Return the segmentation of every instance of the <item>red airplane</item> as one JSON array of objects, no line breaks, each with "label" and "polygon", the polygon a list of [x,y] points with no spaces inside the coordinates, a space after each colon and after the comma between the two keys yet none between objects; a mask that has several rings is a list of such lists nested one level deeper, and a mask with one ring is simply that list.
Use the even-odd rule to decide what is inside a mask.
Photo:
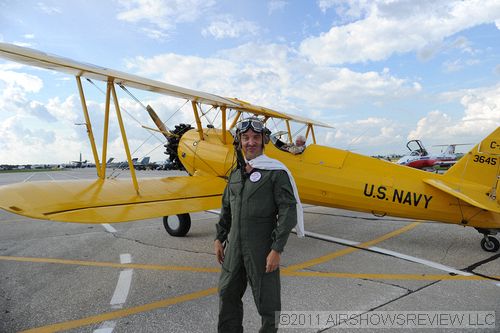
[{"label": "red airplane", "polygon": [[[436,155],[430,155],[420,140],[412,140],[407,143],[407,147],[411,153],[400,158],[397,162],[397,164],[404,165],[418,169],[429,170],[434,170],[439,167],[444,168],[448,168],[455,164],[457,160],[462,156],[454,151],[457,145],[467,145],[465,144],[454,144],[446,145],[446,150],[440,154]],[[439,146],[445,146],[444,144]]]}]

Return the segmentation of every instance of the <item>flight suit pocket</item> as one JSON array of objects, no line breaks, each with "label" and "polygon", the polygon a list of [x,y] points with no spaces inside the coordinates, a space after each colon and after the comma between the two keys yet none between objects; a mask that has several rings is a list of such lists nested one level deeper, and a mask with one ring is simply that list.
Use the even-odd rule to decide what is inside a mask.
[{"label": "flight suit pocket", "polygon": [[255,200],[249,200],[248,203],[249,212],[249,216],[259,218],[255,222],[260,223],[268,222],[269,218],[276,218],[277,210],[272,197],[266,196],[267,200],[263,199]]}]

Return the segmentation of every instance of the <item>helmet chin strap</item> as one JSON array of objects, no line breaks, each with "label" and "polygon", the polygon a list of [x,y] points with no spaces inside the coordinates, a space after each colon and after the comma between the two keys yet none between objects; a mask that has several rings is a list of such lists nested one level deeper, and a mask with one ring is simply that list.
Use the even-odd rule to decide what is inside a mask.
[{"label": "helmet chin strap", "polygon": [[236,134],[236,141],[235,139],[233,143],[237,158],[237,167],[240,169],[241,177],[246,177],[245,166],[246,168],[246,161],[244,157],[242,152],[241,137],[241,133]]}]

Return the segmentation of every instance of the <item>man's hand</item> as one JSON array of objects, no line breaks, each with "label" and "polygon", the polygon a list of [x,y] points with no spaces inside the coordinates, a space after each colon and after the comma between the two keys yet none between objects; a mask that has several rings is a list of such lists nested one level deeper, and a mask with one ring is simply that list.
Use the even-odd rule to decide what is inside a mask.
[{"label": "man's hand", "polygon": [[221,264],[224,262],[224,248],[221,242],[217,239],[214,243],[214,250],[218,263]]},{"label": "man's hand", "polygon": [[280,253],[274,250],[271,250],[266,259],[266,273],[272,272],[279,268],[280,260]]}]

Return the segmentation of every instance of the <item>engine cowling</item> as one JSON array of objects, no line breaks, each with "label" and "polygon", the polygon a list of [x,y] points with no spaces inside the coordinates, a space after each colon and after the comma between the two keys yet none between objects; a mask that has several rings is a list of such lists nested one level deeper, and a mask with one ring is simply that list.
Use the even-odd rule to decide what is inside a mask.
[{"label": "engine cowling", "polygon": [[190,129],[183,134],[178,144],[177,154],[178,158],[188,173],[192,175],[196,172],[206,173],[211,174],[216,176],[227,177],[236,162],[236,159],[233,146],[233,138],[229,131],[226,134],[226,145],[222,141],[222,130],[210,128],[203,135],[203,140],[201,140],[197,129]]}]

